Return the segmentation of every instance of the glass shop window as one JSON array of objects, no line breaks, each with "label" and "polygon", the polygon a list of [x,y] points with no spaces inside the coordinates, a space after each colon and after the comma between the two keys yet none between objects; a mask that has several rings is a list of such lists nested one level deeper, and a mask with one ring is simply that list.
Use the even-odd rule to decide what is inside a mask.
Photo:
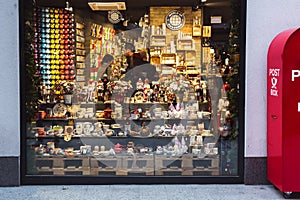
[{"label": "glass shop window", "polygon": [[70,1],[27,1],[25,12],[25,69],[26,95],[25,99],[26,121],[26,175],[35,175],[66,176],[70,175],[87,176],[226,176],[236,176],[238,172],[238,139],[239,131],[238,122],[239,112],[239,21],[238,11],[231,10],[230,0],[224,0],[228,14],[209,19],[205,12],[210,9],[209,5],[189,3],[176,6],[143,4],[147,1],[131,3],[113,2],[105,4]]}]

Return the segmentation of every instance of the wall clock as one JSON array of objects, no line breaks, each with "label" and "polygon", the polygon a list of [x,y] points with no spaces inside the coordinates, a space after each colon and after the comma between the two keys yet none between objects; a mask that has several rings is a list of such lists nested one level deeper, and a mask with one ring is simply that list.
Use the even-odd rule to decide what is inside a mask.
[{"label": "wall clock", "polygon": [[110,10],[112,11],[108,11],[108,18],[109,22],[113,23],[111,24],[116,24],[120,22],[122,18],[122,15],[120,11],[116,10]]},{"label": "wall clock", "polygon": [[165,19],[166,26],[171,30],[179,30],[184,26],[185,22],[185,18],[184,13],[178,10],[174,10],[170,11],[167,15]]}]

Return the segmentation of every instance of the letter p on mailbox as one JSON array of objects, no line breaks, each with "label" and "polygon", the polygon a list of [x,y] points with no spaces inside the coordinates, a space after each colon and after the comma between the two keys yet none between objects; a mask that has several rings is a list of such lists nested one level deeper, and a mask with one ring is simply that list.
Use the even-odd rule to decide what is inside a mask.
[{"label": "letter p on mailbox", "polygon": [[294,79],[300,77],[300,70],[292,70],[292,81],[296,80]]}]

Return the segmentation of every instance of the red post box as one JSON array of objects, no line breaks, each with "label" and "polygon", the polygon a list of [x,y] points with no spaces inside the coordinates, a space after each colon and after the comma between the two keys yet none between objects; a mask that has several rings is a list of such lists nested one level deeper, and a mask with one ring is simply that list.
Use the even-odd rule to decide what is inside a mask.
[{"label": "red post box", "polygon": [[296,28],[282,32],[275,37],[271,43],[268,51],[267,76],[267,156],[267,176],[270,182],[281,191],[282,191],[285,197],[291,196],[292,192],[300,192],[300,29]]}]

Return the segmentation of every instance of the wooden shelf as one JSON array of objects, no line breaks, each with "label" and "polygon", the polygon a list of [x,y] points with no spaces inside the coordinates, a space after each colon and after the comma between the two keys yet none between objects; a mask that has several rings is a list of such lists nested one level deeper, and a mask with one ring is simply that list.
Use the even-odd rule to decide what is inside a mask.
[{"label": "wooden shelf", "polygon": [[164,35],[151,35],[150,38],[150,46],[153,47],[162,47],[166,46],[166,36]]},{"label": "wooden shelf", "polygon": [[205,174],[209,173],[211,175],[219,175],[219,156],[214,156],[201,158],[195,157],[191,154],[185,154],[181,156],[174,156],[158,155],[146,154],[144,155],[140,155],[128,156],[124,155],[108,156],[94,156],[90,155],[82,156],[72,156],[68,157],[60,156],[36,156],[36,168],[38,172],[42,174],[45,173],[55,175],[72,175],[73,173],[85,175],[90,175],[94,176],[103,175],[125,176],[130,175],[142,175],[151,176],[156,175],[160,176],[164,175],[177,176],[191,176]]}]

